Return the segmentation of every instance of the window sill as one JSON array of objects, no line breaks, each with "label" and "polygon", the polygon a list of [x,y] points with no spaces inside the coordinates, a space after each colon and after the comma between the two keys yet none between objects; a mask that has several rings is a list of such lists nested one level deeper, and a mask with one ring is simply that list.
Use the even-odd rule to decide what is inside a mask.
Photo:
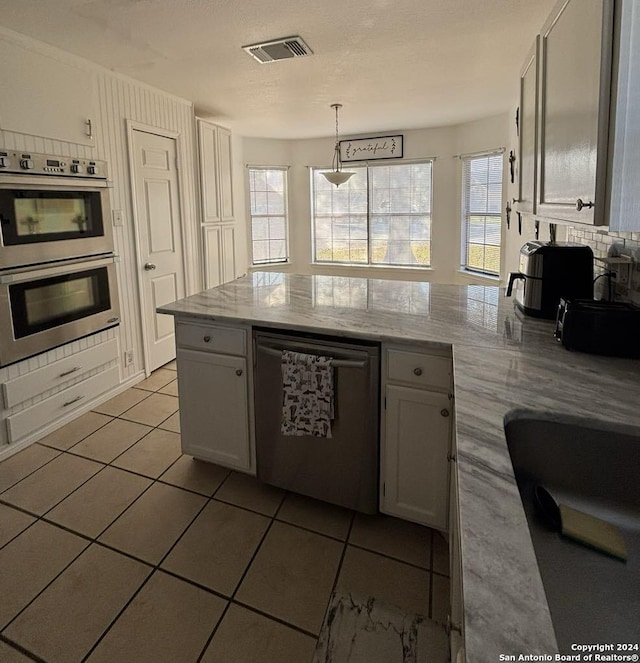
[{"label": "window sill", "polygon": [[500,276],[493,276],[476,272],[462,268],[461,267],[458,271],[461,276],[470,281],[478,282],[483,283],[487,285],[492,285],[499,286],[501,281]]}]

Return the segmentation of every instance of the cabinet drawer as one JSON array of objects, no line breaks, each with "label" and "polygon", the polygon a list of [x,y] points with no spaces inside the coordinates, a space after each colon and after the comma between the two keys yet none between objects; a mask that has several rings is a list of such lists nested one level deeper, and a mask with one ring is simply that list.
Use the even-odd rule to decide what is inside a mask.
[{"label": "cabinet drawer", "polygon": [[450,388],[452,368],[452,359],[448,357],[443,357],[401,350],[387,349],[387,376],[388,380],[398,381],[427,388],[434,388],[446,390]]},{"label": "cabinet drawer", "polygon": [[104,343],[92,347],[37,369],[33,371],[8,381],[2,385],[4,404],[7,409],[65,383],[117,358],[118,352],[116,339],[112,339]]},{"label": "cabinet drawer", "polygon": [[184,347],[224,354],[246,355],[246,330],[242,329],[201,324],[178,322],[176,331],[177,343],[178,347]]},{"label": "cabinet drawer", "polygon": [[81,407],[99,395],[116,386],[119,381],[119,368],[114,366],[66,389],[26,409],[7,418],[7,426],[9,443],[13,443],[38,430],[47,424],[57,420]]}]

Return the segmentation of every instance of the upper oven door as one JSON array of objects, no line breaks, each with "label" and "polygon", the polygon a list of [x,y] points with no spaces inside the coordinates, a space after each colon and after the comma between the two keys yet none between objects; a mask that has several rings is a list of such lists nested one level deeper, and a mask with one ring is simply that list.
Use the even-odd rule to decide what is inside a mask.
[{"label": "upper oven door", "polygon": [[114,249],[110,219],[110,207],[106,182],[73,180],[51,177],[35,177],[6,175],[0,181],[0,270],[83,256],[92,256],[111,253]]}]

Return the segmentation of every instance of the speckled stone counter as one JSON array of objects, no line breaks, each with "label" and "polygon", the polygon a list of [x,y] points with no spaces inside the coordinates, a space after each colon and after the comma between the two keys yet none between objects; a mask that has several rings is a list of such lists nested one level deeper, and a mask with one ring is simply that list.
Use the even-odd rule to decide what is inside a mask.
[{"label": "speckled stone counter", "polygon": [[459,484],[466,650],[468,663],[493,663],[502,654],[551,654],[557,648],[539,571],[509,457],[503,430],[503,417],[511,408],[524,407],[640,425],[640,362],[568,352],[553,339],[553,323],[522,316],[496,286],[455,286],[413,282],[258,272],[232,282],[162,307],[158,310],[180,317],[192,317],[377,340],[401,340],[421,343],[424,348],[453,345],[458,480]]}]

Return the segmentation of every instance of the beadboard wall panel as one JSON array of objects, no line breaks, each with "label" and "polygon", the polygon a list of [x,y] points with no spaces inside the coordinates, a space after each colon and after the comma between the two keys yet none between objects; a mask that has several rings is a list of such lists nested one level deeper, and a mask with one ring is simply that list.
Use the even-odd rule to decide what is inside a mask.
[{"label": "beadboard wall panel", "polygon": [[203,288],[202,255],[196,192],[196,165],[195,122],[192,103],[105,69],[52,47],[4,30],[0,34],[0,38],[9,38],[24,46],[27,42],[36,51],[63,62],[71,61],[95,73],[96,79],[98,116],[93,118],[94,146],[88,146],[0,129],[0,147],[20,151],[50,153],[70,158],[103,159],[108,162],[110,179],[114,185],[110,190],[111,208],[122,211],[124,224],[114,228],[115,251],[121,257],[117,267],[122,323],[119,336],[122,364],[125,352],[133,350],[134,362],[121,368],[121,382],[125,382],[143,370],[142,334],[138,279],[139,272],[133,223],[133,202],[131,193],[126,122],[130,120],[161,130],[167,130],[178,134],[178,158],[180,205],[182,219],[186,293],[191,294]]}]

